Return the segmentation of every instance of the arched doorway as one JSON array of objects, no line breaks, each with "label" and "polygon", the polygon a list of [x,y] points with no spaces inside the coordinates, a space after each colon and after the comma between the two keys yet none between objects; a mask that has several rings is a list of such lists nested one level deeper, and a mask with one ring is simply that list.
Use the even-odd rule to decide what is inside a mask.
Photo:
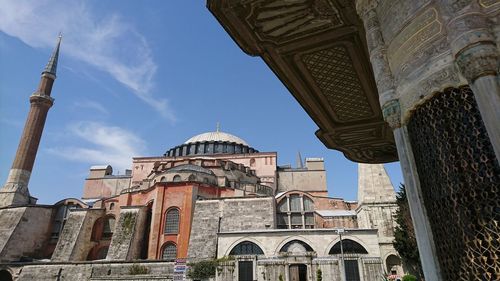
[{"label": "arched doorway", "polygon": [[361,280],[358,260],[360,256],[368,254],[367,250],[363,246],[357,242],[349,239],[343,239],[337,243],[329,250],[329,255],[339,255],[343,259],[344,267],[345,277],[347,281],[359,281]]},{"label": "arched doorway", "polygon": [[13,279],[11,273],[7,270],[0,270],[0,281],[12,281]]},{"label": "arched doorway", "polygon": [[256,244],[252,242],[248,241],[243,241],[238,244],[232,248],[229,254],[231,256],[247,256],[243,260],[238,259],[238,281],[251,281],[255,280],[254,275],[254,262],[252,259],[248,260],[248,256],[253,256],[262,255],[264,254],[261,248]]},{"label": "arched doorway", "polygon": [[393,254],[390,254],[386,259],[386,265],[387,273],[391,275],[401,275],[403,274],[403,270],[401,262],[401,259],[397,256]]}]

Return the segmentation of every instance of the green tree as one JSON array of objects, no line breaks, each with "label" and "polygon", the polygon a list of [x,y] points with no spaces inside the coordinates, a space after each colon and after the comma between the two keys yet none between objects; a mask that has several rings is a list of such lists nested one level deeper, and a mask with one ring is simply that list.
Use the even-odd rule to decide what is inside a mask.
[{"label": "green tree", "polygon": [[423,274],[421,266],[413,224],[409,208],[405,185],[401,183],[400,189],[396,196],[398,208],[395,215],[395,219],[397,224],[395,228],[393,245],[398,252],[402,259],[402,261],[408,271],[420,278]]},{"label": "green tree", "polygon": [[190,267],[187,274],[188,277],[195,280],[204,280],[215,276],[216,272],[216,268],[218,263],[216,260],[204,260],[199,262],[191,263],[189,265]]}]

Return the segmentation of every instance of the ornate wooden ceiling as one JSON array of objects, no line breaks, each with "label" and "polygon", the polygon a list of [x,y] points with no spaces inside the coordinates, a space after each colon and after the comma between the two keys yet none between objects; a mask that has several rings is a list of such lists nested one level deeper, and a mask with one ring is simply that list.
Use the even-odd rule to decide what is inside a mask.
[{"label": "ornate wooden ceiling", "polygon": [[363,26],[356,13],[352,0],[208,0],[207,6],[240,47],[249,55],[261,57],[276,74],[319,127],[316,135],[328,148],[341,150],[349,160],[367,163],[380,163],[397,161],[397,153],[391,128],[384,122],[378,100],[378,94],[368,55]]}]

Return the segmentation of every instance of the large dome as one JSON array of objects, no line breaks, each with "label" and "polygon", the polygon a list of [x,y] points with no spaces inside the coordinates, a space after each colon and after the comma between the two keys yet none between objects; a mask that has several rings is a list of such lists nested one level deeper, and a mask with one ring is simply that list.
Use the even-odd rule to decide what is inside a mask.
[{"label": "large dome", "polygon": [[182,144],[168,150],[164,155],[170,157],[205,155],[228,154],[238,154],[257,153],[259,151],[249,146],[247,142],[238,137],[228,133],[222,132],[218,129],[217,131],[203,133],[192,137]]},{"label": "large dome", "polygon": [[227,142],[241,144],[248,146],[248,143],[242,139],[238,137],[231,134],[219,131],[214,131],[216,132],[208,132],[197,135],[192,137],[185,142],[185,144],[200,142]]}]

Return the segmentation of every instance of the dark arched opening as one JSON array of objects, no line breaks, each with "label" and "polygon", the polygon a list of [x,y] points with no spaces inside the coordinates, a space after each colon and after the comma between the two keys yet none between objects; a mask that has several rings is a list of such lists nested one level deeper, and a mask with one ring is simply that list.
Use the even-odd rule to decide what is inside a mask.
[{"label": "dark arched opening", "polygon": [[[338,242],[330,249],[329,254],[332,255],[341,254],[342,250],[343,250],[344,255],[345,254],[368,254],[367,250],[361,245],[358,243],[352,240],[348,239],[342,239],[344,240]],[[341,242],[342,244],[342,249],[341,248]]]},{"label": "dark arched opening", "polygon": [[245,241],[238,244],[231,250],[229,255],[233,256],[238,255],[264,255],[264,254],[261,248],[256,244],[252,242],[248,241]]},{"label": "dark arched opening", "polygon": [[11,281],[13,280],[12,276],[10,272],[6,270],[0,270],[0,280],[3,281]]}]

